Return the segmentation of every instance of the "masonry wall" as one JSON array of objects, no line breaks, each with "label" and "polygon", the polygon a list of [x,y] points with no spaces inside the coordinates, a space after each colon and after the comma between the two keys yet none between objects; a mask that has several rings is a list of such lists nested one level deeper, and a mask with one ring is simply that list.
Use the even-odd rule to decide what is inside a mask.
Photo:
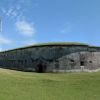
[{"label": "masonry wall", "polygon": [[[87,46],[78,46],[74,45],[70,46],[60,45],[61,46],[57,45],[58,46],[54,45],[53,46],[49,45],[51,46],[44,46],[36,47],[26,48],[14,50],[3,52],[0,53],[0,66],[4,68],[15,69],[15,70],[32,71],[39,71],[41,65],[43,72],[54,72],[65,71],[65,72],[69,70],[80,70],[82,69],[81,66],[84,66],[84,69],[95,70],[93,69],[98,69],[100,66],[100,48],[96,48]],[[83,64],[83,65],[80,64],[84,63]]]}]

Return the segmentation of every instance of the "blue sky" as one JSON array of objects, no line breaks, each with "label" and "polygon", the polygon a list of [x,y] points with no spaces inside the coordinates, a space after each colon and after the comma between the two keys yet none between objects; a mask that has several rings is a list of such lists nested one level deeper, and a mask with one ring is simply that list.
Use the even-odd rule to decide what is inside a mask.
[{"label": "blue sky", "polygon": [[2,31],[0,34],[0,50],[6,50],[15,48],[28,45],[37,43],[50,42],[82,42],[87,43],[91,45],[95,45],[100,46],[100,0],[0,0],[0,16],[2,20]]}]

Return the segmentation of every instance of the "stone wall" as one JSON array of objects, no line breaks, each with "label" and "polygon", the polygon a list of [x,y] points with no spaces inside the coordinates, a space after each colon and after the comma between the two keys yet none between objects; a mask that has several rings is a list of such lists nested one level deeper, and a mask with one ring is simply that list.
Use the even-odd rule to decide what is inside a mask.
[{"label": "stone wall", "polygon": [[[87,69],[91,70],[98,69],[100,66],[100,48],[86,46],[84,45],[80,46],[82,45],[54,45],[52,46],[41,46],[33,47],[35,46],[28,48],[18,49],[9,51],[1,52],[0,55],[0,66],[4,68],[15,69],[15,70],[30,71],[47,72],[56,72],[63,71],[65,72],[69,70],[82,70]],[[84,66],[84,68],[81,68],[81,66]]]}]

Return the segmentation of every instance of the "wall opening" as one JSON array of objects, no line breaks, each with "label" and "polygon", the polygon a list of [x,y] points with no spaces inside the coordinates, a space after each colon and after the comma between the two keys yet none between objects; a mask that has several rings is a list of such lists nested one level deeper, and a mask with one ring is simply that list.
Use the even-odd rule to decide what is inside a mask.
[{"label": "wall opening", "polygon": [[92,61],[89,61],[89,63],[92,63]]},{"label": "wall opening", "polygon": [[84,61],[81,61],[80,64],[80,66],[84,66]]},{"label": "wall opening", "polygon": [[80,61],[81,72],[82,71],[84,71],[84,65],[85,65],[84,61]]},{"label": "wall opening", "polygon": [[74,63],[74,60],[72,59],[69,60],[73,63]]},{"label": "wall opening", "polygon": [[36,70],[38,73],[42,73],[45,72],[45,66],[44,65],[40,63],[39,65],[38,63]]}]

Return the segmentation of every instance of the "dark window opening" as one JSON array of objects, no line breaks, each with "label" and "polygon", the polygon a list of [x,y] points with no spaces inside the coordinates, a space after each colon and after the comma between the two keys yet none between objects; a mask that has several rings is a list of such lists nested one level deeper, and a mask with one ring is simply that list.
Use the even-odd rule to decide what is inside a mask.
[{"label": "dark window opening", "polygon": [[81,61],[80,64],[80,66],[84,66],[84,61]]},{"label": "dark window opening", "polygon": [[74,60],[73,59],[69,60],[74,63]]},{"label": "dark window opening", "polygon": [[51,60],[50,58],[49,62],[53,62],[52,58]]},{"label": "dark window opening", "polygon": [[92,63],[92,61],[89,61],[89,63]]}]

